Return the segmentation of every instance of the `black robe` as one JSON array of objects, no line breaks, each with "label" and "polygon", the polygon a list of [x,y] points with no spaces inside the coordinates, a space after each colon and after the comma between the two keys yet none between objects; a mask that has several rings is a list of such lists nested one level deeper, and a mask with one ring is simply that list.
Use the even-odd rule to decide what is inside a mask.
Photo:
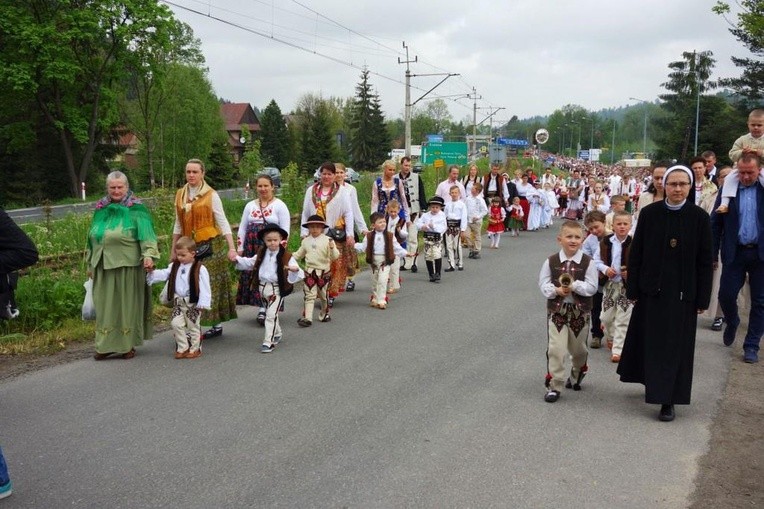
[{"label": "black robe", "polygon": [[659,404],[690,404],[697,319],[697,309],[707,309],[710,301],[712,278],[712,242],[709,215],[688,199],[681,209],[674,211],[668,209],[664,201],[649,204],[641,211],[630,251],[627,294],[628,299],[637,300],[630,321],[620,362],[617,371],[622,381],[645,384],[645,402]]}]

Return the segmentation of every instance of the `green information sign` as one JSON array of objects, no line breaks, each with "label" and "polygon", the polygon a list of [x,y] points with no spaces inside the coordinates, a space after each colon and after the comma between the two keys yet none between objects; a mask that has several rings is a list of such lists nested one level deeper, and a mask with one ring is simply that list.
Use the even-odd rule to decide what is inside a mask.
[{"label": "green information sign", "polygon": [[455,164],[462,165],[467,164],[468,144],[465,142],[431,142],[423,147],[424,156],[423,157],[425,164],[432,164],[435,160],[442,159],[447,164]]}]

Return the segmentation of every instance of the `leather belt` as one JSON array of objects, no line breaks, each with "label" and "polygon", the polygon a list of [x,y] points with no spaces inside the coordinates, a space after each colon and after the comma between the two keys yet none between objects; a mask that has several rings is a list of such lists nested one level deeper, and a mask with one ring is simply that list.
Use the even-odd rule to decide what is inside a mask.
[{"label": "leather belt", "polygon": [[748,244],[738,244],[739,247],[746,249],[753,249],[758,247],[759,246],[755,243],[752,243]]}]

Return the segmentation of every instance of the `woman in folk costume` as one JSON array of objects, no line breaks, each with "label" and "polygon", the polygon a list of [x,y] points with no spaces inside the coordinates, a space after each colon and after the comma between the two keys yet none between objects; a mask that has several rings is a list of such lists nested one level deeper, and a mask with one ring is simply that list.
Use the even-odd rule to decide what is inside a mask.
[{"label": "woman in folk costume", "polygon": [[529,182],[529,178],[527,174],[522,174],[520,177],[520,183],[516,184],[519,198],[520,198],[520,205],[523,210],[523,229],[527,230],[530,212],[530,197],[535,194],[534,186]]},{"label": "woman in folk costume", "polygon": [[201,259],[209,274],[212,297],[212,308],[204,314],[202,325],[213,325],[210,329],[203,334],[203,340],[222,335],[222,322],[237,318],[235,299],[228,262],[235,262],[237,254],[236,245],[218,193],[206,183],[204,162],[197,159],[192,159],[187,162],[185,170],[186,184],[177,191],[175,199],[175,209],[176,213],[171,254],[171,261],[176,261],[175,244],[182,235],[192,238],[197,246],[197,258]]},{"label": "woman in folk costume", "polygon": [[112,355],[119,355],[124,359],[135,357],[135,348],[153,336],[151,288],[146,285],[146,271],[153,270],[155,262],[159,257],[157,241],[150,212],[130,190],[127,177],[121,172],[116,171],[109,174],[106,179],[107,194],[96,203],[93,219],[88,235],[86,258],[89,274],[93,279],[93,295],[96,312],[95,343],[95,360],[101,360]]},{"label": "woman in folk costume", "polygon": [[692,196],[693,174],[688,168],[678,165],[667,169],[662,180],[666,200],[647,205],[641,212],[629,253],[627,298],[635,302],[618,370],[622,382],[644,383],[646,403],[662,405],[658,416],[661,421],[674,420],[674,404],[685,405],[690,403],[692,383],[697,317],[699,313],[708,308],[711,295],[712,277],[712,242],[709,215],[695,204]]},{"label": "woman in folk costume", "polygon": [[[268,174],[258,175],[256,182],[256,189],[259,197],[251,201],[245,206],[239,225],[237,242],[239,255],[248,258],[254,256],[263,244],[258,233],[268,224],[276,224],[289,234],[291,217],[288,209],[285,203],[275,196],[275,187],[273,181]],[[239,278],[239,283],[236,296],[236,303],[242,305],[259,305],[257,320],[260,325],[264,325],[266,318],[266,304],[260,300],[259,287],[251,285],[254,274],[250,271],[242,271]]]},{"label": "woman in folk costume", "polygon": [[[368,230],[360,207],[356,188],[350,183],[345,180],[346,174],[346,168],[344,164],[340,163],[335,163],[335,180],[340,187],[347,193],[353,215],[353,219],[356,233],[363,237]],[[355,250],[351,250],[348,254],[347,280],[345,288],[348,291],[354,291],[355,287],[354,277],[359,268],[358,256]]]},{"label": "woman in folk costume", "polygon": [[[309,216],[318,215],[326,222],[330,229],[328,235],[334,239],[341,256],[331,263],[332,282],[329,291],[329,307],[333,306],[335,298],[345,291],[345,283],[348,272],[347,268],[350,262],[351,252],[354,248],[354,220],[351,201],[347,190],[336,182],[336,168],[334,162],[324,162],[320,168],[320,180],[307,189],[302,207],[302,223],[307,223]],[[307,237],[309,231],[304,226],[301,230],[301,238]]]}]

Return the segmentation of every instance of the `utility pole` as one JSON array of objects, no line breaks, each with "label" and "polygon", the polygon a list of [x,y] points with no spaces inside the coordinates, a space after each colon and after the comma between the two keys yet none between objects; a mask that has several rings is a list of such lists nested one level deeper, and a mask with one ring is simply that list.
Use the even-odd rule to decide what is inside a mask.
[{"label": "utility pole", "polygon": [[411,108],[412,108],[410,96],[410,83],[411,75],[409,63],[417,63],[418,57],[415,55],[414,60],[410,60],[409,57],[408,47],[403,40],[403,47],[406,52],[406,60],[402,61],[398,56],[398,64],[406,64],[405,79],[405,110],[404,114],[405,132],[405,153],[407,157],[411,157]]},{"label": "utility pole", "polygon": [[476,94],[476,89],[473,86],[472,90],[472,94],[469,94],[468,97],[473,100],[473,136],[471,152],[472,155],[476,155],[477,152],[476,147],[477,142],[476,138],[477,132],[477,100],[482,98],[482,96]]}]

